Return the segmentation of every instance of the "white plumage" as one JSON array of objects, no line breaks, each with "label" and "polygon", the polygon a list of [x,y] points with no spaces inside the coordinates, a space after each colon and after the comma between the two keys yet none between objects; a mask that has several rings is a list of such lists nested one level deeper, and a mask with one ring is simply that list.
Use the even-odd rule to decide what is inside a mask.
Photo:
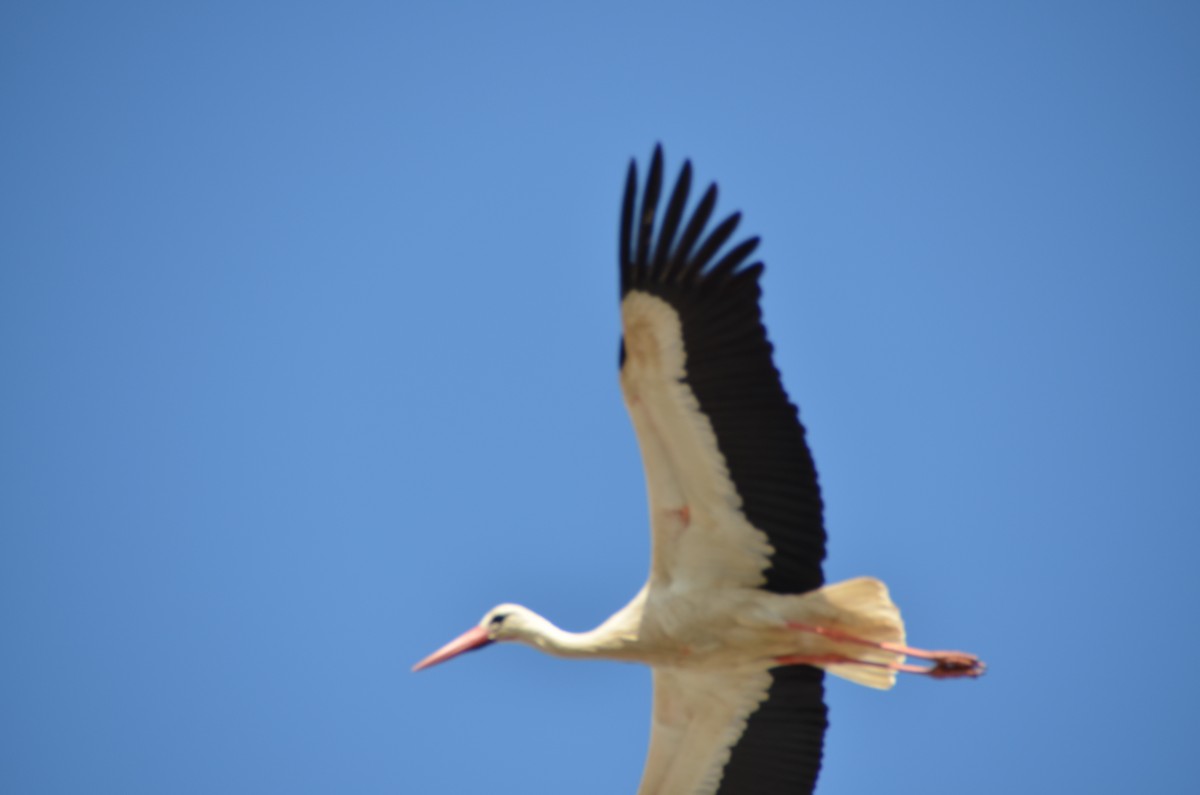
[{"label": "white plumage", "polygon": [[[826,722],[821,670],[873,688],[891,688],[899,670],[945,678],[981,675],[984,666],[974,656],[956,652],[929,652],[905,646],[904,625],[882,582],[867,577],[824,586],[821,570],[825,537],[817,478],[796,411],[782,389],[758,311],[760,263],[746,264],[757,238],[724,249],[740,218],[736,213],[705,234],[717,198],[711,185],[684,223],[691,178],[691,164],[685,164],[661,219],[662,153],[656,149],[640,204],[635,166],[631,165],[625,193],[620,242],[623,341],[620,382],[641,450],[649,499],[653,551],[647,584],[627,605],[590,633],[567,633],[525,607],[504,604],[489,611],[479,625],[417,664],[416,671],[494,641],[520,641],[553,655],[643,662],[654,668],[653,731],[639,795],[769,795],[812,791],[819,768]],[[930,660],[928,667],[905,663],[906,655]]]}]

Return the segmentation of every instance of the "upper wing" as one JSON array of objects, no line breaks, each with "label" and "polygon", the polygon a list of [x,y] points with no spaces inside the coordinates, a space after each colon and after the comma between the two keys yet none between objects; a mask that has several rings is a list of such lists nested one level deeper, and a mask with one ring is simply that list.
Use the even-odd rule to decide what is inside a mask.
[{"label": "upper wing", "polygon": [[638,795],[799,795],[812,792],[819,770],[827,721],[821,670],[805,666],[797,666],[750,673],[706,673],[656,669],[654,677],[654,710],[650,748]]},{"label": "upper wing", "polygon": [[638,436],[647,478],[653,535],[651,582],[686,581],[695,585],[761,586],[778,593],[806,592],[821,586],[825,542],[821,500],[814,466],[795,407],[790,403],[775,368],[759,309],[761,263],[744,264],[759,242],[752,237],[715,258],[734,231],[741,216],[734,213],[705,237],[704,233],[716,201],[716,186],[710,186],[684,225],[692,165],[686,162],[660,222],[655,225],[663,174],[661,146],[655,151],[642,200],[638,204],[636,166],[631,163],[625,192],[620,241],[622,313],[621,385]]}]

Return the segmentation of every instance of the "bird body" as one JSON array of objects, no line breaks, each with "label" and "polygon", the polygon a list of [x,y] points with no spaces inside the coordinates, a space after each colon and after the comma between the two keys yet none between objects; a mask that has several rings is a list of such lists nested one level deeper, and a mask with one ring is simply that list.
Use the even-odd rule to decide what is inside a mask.
[{"label": "bird body", "polygon": [[[685,163],[661,217],[657,213],[663,181],[662,148],[656,149],[640,202],[636,166],[631,165],[625,191],[620,234],[621,317],[620,383],[639,444],[646,478],[652,536],[650,571],[646,584],[633,599],[594,631],[567,633],[524,606],[500,604],[475,627],[417,664],[416,671],[496,641],[518,641],[558,657],[643,662],[654,670],[653,731],[639,795],[770,795],[813,791],[827,727],[823,671],[878,689],[890,688],[901,670],[943,678],[979,676],[984,668],[976,657],[958,652],[931,652],[906,646],[904,624],[883,583],[867,576],[825,585],[822,567],[826,538],[816,472],[797,411],[782,388],[759,310],[761,263],[745,264],[757,245],[756,237],[726,247],[741,218],[735,213],[705,233],[717,199],[714,184],[687,214],[692,167]],[[925,667],[904,662],[908,656],[930,661]]]},{"label": "bird body", "polygon": [[[869,686],[885,689],[893,684],[896,670],[889,665],[903,660],[904,654],[886,649],[859,649],[858,644],[795,628],[799,625],[836,629],[858,638],[901,644],[905,641],[903,623],[882,582],[866,576],[827,586],[804,595],[775,595],[755,589],[727,589],[644,587],[629,603],[594,630],[578,633],[564,631],[528,607],[506,603],[489,610],[476,629],[482,629],[481,641],[519,641],[553,656],[635,662],[681,670],[713,672],[770,669],[783,657],[821,657],[833,655],[862,658],[854,665],[825,665],[832,673]],[[444,660],[427,658],[417,668],[424,668]],[[863,659],[879,662],[882,666],[862,665]]]}]

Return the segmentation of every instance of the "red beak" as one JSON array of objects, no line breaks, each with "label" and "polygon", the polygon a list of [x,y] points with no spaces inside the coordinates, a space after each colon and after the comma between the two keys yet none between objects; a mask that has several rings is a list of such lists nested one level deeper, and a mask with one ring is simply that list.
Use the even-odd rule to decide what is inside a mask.
[{"label": "red beak", "polygon": [[413,666],[412,671],[416,672],[446,661],[463,653],[480,648],[493,642],[488,636],[486,627],[477,626],[464,633]]}]

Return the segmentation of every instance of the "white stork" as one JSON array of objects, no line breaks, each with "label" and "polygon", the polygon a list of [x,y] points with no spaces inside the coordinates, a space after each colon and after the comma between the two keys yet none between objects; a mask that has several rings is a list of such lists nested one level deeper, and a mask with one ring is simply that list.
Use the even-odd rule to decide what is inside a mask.
[{"label": "white stork", "polygon": [[[774,364],[759,309],[761,263],[745,264],[759,242],[754,237],[722,251],[741,219],[736,212],[705,234],[718,194],[712,184],[684,221],[691,180],[691,162],[685,162],[661,219],[657,211],[663,184],[663,160],[661,146],[655,150],[639,207],[636,164],[630,164],[624,197],[619,250],[622,326],[620,382],[640,446],[647,484],[653,538],[649,580],[633,600],[593,631],[571,634],[521,605],[493,607],[477,626],[415,665],[417,671],[496,641],[519,641],[556,656],[644,662],[655,672],[652,735],[639,795],[766,795],[811,792],[817,779],[827,721],[823,693],[823,671],[875,688],[892,688],[898,670],[941,678],[979,676],[985,668],[977,657],[959,652],[933,652],[906,647],[903,622],[882,581],[866,577],[824,586],[825,535],[817,476],[795,405],[788,400]],[[923,666],[904,663],[907,655],[930,662]]]}]

